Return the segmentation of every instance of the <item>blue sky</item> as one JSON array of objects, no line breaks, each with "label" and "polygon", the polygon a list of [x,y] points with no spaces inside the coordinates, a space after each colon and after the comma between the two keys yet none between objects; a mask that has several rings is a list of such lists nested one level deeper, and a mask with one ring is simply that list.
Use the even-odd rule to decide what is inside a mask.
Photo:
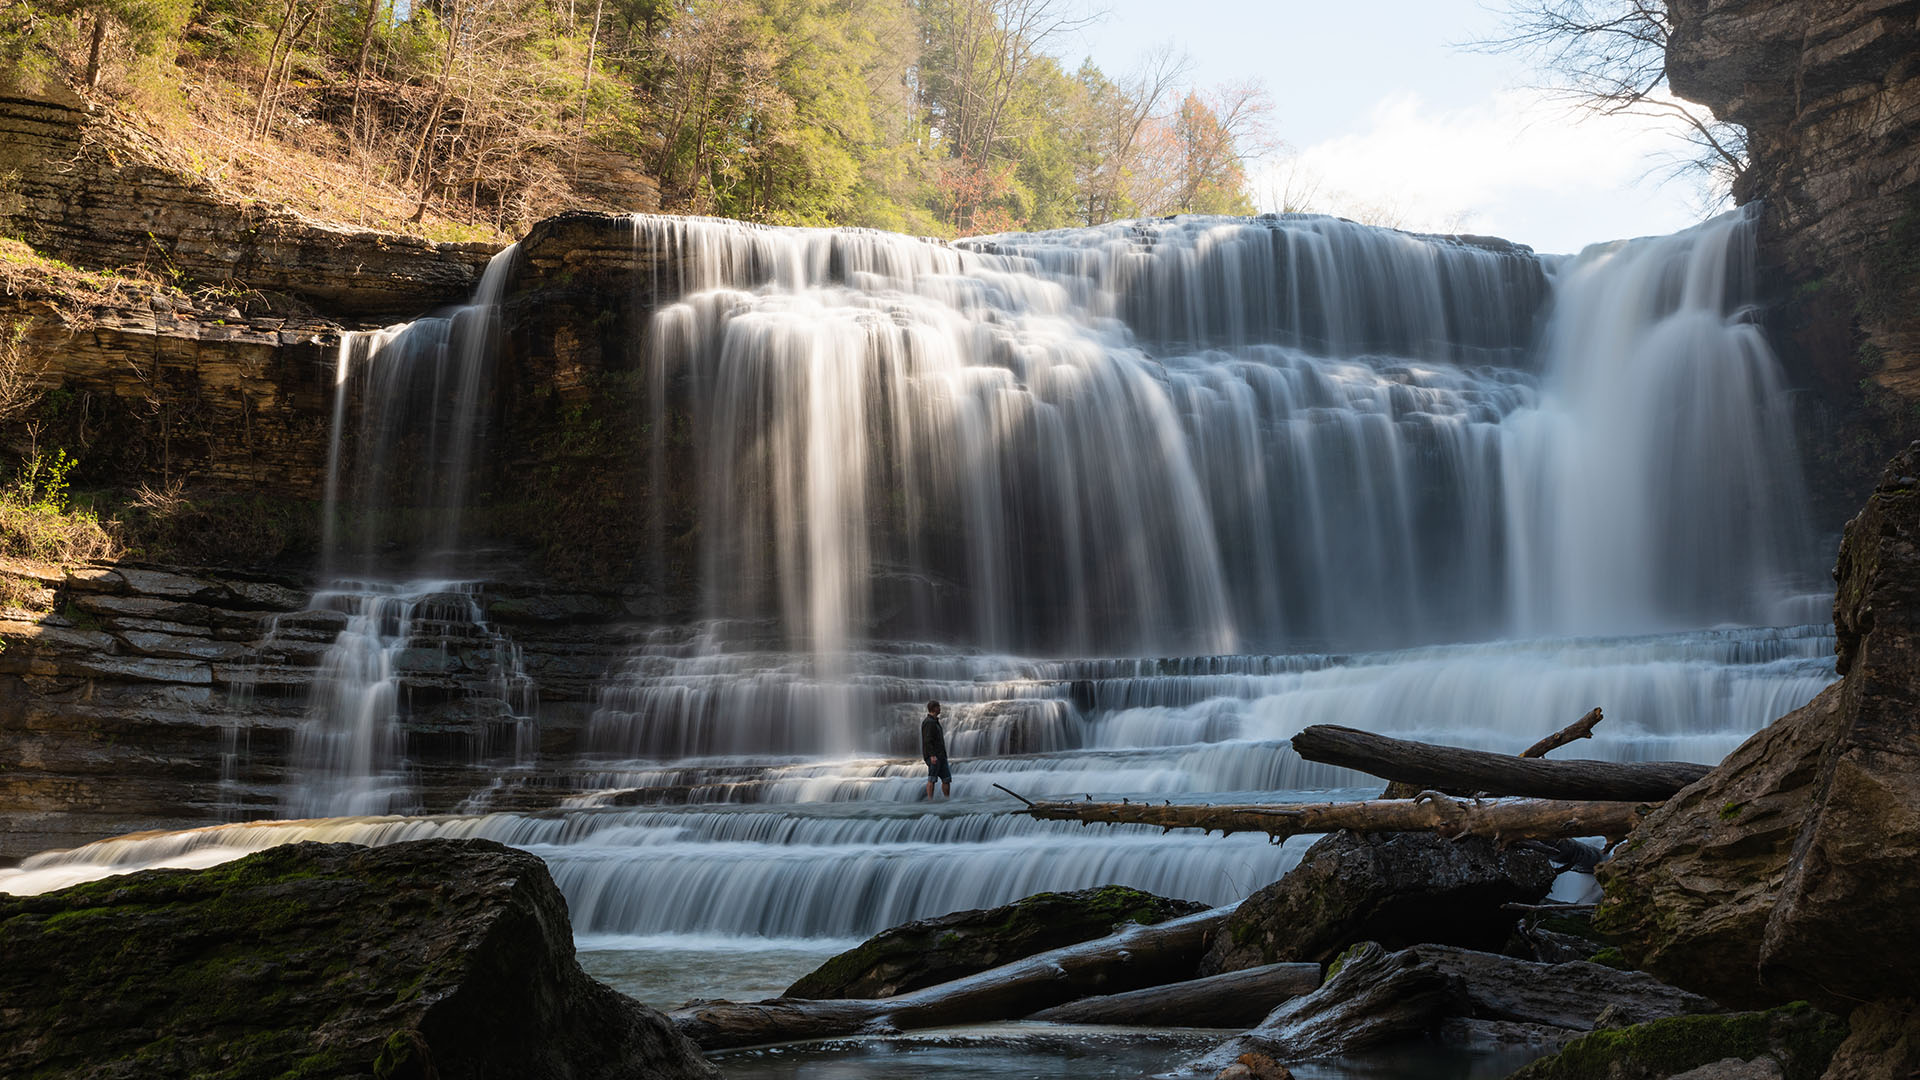
[{"label": "blue sky", "polygon": [[1154,47],[1168,42],[1191,57],[1191,78],[1203,86],[1251,78],[1260,80],[1273,96],[1273,132],[1287,144],[1287,152],[1255,167],[1254,185],[1265,210],[1289,175],[1317,186],[1316,209],[1387,217],[1408,228],[1497,234],[1548,252],[1573,252],[1592,242],[1676,231],[1702,219],[1706,198],[1692,180],[1666,180],[1668,156],[1682,148],[1670,124],[1642,118],[1580,118],[1529,87],[1541,80],[1520,57],[1474,53],[1455,44],[1500,33],[1502,15],[1471,0],[1318,0],[1093,0],[1108,12],[1102,20],[1053,47],[1070,65],[1087,55],[1109,73],[1127,72]]}]

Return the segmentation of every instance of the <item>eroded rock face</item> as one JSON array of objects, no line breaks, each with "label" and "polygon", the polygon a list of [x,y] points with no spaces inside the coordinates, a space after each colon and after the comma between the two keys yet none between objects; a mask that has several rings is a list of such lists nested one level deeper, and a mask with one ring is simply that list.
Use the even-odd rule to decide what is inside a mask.
[{"label": "eroded rock face", "polygon": [[1735,188],[1739,200],[1764,199],[1763,242],[1802,283],[1835,274],[1865,300],[1858,310],[1868,339],[1885,355],[1878,379],[1910,396],[1920,392],[1920,267],[1910,248],[1920,228],[1920,51],[1920,2],[1893,0],[1835,3],[1823,0],[1674,0],[1667,5],[1673,25],[1666,64],[1675,93],[1710,106],[1719,118],[1745,126],[1751,164]]},{"label": "eroded rock face", "polygon": [[1805,706],[1755,735],[1711,773],[1651,814],[1599,875],[1607,895],[1595,926],[1620,937],[1624,951],[1646,970],[1730,1004],[1761,1005],[1804,997],[1834,1007],[1911,993],[1912,959],[1920,948],[1920,443],[1895,458],[1864,510],[1848,525],[1835,572],[1839,584],[1834,611],[1842,679]]},{"label": "eroded rock face", "polygon": [[1849,1018],[1849,1034],[1835,1053],[1821,1080],[1909,1080],[1920,1073],[1920,1000],[1909,998],[1870,1003],[1855,1010]]},{"label": "eroded rock face", "polygon": [[1284,961],[1328,962],[1353,943],[1371,939],[1391,948],[1429,942],[1497,950],[1511,933],[1515,918],[1501,904],[1536,902],[1548,892],[1556,875],[1550,861],[1540,853],[1516,848],[1502,852],[1482,837],[1457,842],[1424,833],[1365,834],[1338,831],[1317,842],[1287,876],[1252,895],[1238,907],[1203,962],[1202,976]]},{"label": "eroded rock face", "polygon": [[149,871],[28,898],[0,898],[0,1000],[0,1074],[77,1077],[367,1077],[671,1078],[716,1076],[662,1015],[587,977],[576,964],[565,903],[540,859],[492,842],[433,840],[370,849],[349,845],[290,844],[204,871]]},{"label": "eroded rock face", "polygon": [[1059,893],[1039,893],[1001,907],[961,911],[897,926],[881,932],[854,949],[832,958],[788,988],[783,996],[816,999],[889,997],[956,979],[1057,948],[1103,937],[1125,922],[1150,925],[1207,909],[1206,905],[1186,900],[1165,898],[1121,885]]}]

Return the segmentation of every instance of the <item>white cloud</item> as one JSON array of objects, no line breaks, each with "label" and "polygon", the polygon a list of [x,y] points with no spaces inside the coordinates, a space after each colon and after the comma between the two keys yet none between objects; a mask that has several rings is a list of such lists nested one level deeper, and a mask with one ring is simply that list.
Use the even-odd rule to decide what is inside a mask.
[{"label": "white cloud", "polygon": [[1630,235],[1672,231],[1697,221],[1699,197],[1683,182],[1661,183],[1666,165],[1680,146],[1674,121],[1643,116],[1583,117],[1537,91],[1507,90],[1465,107],[1436,110],[1414,93],[1395,93],[1374,105],[1364,131],[1324,140],[1255,170],[1255,193],[1271,209],[1291,178],[1296,189],[1304,175],[1319,185],[1311,208],[1350,216],[1381,218],[1409,229],[1473,231],[1501,235],[1550,251],[1571,251],[1591,242]]}]

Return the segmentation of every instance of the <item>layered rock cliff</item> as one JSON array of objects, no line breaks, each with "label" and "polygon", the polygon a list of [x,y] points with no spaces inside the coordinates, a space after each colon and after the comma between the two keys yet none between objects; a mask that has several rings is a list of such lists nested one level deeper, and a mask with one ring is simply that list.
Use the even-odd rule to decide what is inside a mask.
[{"label": "layered rock cliff", "polygon": [[235,200],[196,176],[163,145],[126,120],[102,115],[103,107],[65,95],[30,98],[0,95],[0,230],[18,236],[46,255],[91,268],[140,265],[164,277],[212,285],[231,285],[308,306],[345,320],[386,320],[411,317],[433,307],[465,300],[497,245],[478,243],[437,244],[423,239],[314,222],[287,208]]},{"label": "layered rock cliff", "polygon": [[1673,29],[1666,63],[1674,92],[1710,107],[1719,118],[1746,127],[1750,165],[1734,186],[1737,201],[1764,200],[1760,254],[1782,278],[1781,300],[1768,317],[1776,339],[1801,383],[1816,391],[1807,411],[1809,452],[1836,522],[1865,496],[1882,461],[1920,432],[1920,150],[1920,3],[1913,0],[1669,0]]}]

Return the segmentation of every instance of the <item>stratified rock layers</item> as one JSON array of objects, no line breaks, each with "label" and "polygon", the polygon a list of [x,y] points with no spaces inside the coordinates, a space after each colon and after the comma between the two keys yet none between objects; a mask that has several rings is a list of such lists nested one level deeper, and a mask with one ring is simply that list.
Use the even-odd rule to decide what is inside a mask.
[{"label": "stratified rock layers", "polygon": [[292,844],[204,871],[148,871],[29,898],[0,898],[0,1001],[0,1072],[10,1076],[115,1077],[432,1077],[514,1077],[529,1080],[708,1077],[716,1074],[662,1016],[584,975],[575,961],[565,902],[538,858],[491,842],[435,840],[368,849],[347,845]]},{"label": "stratified rock layers", "polygon": [[1859,296],[1862,328],[1885,362],[1878,378],[1909,397],[1920,393],[1920,264],[1911,245],[1920,237],[1920,3],[1913,0],[1673,0],[1667,71],[1677,94],[1710,106],[1719,118],[1746,127],[1750,164],[1734,191],[1739,200],[1764,199],[1763,246],[1803,284],[1834,274]]}]

